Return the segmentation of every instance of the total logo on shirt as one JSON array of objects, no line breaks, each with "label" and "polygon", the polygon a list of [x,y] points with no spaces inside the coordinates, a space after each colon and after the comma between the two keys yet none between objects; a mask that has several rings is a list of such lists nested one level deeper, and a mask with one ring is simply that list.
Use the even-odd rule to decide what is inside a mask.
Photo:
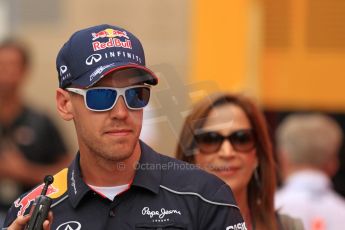
[{"label": "total logo on shirt", "polygon": [[226,227],[226,230],[247,230],[247,229],[244,222],[240,223],[238,223],[238,224]]}]

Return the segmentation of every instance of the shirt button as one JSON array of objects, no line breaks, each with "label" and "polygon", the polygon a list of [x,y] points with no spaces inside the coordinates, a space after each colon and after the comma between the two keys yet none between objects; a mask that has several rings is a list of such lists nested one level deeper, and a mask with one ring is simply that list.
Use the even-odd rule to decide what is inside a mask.
[{"label": "shirt button", "polygon": [[114,210],[110,210],[109,215],[111,217],[115,217],[115,211]]}]

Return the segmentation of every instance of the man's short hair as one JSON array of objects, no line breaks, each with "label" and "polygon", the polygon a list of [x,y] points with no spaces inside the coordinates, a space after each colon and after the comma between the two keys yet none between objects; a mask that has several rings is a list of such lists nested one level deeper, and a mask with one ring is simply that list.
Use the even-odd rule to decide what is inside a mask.
[{"label": "man's short hair", "polygon": [[278,151],[285,153],[286,159],[291,163],[295,165],[308,165],[316,167],[321,167],[328,161],[336,157],[337,154],[342,143],[343,136],[342,129],[336,121],[330,117],[322,114],[313,113],[311,114],[294,114],[287,117],[277,129],[276,136]]}]

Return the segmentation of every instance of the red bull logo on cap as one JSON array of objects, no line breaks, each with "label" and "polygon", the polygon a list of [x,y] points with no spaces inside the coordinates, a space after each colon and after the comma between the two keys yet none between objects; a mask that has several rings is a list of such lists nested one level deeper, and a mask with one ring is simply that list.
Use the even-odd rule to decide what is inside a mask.
[{"label": "red bull logo on cap", "polygon": [[109,28],[104,30],[103,30],[96,33],[92,33],[93,41],[98,39],[99,38],[107,38],[105,37],[112,38],[119,37],[119,38],[123,37],[127,39],[129,39],[128,35],[127,35],[126,31],[116,30]]},{"label": "red bull logo on cap", "polygon": [[[17,199],[14,203],[15,207],[20,209],[18,210],[17,216],[23,215],[25,212],[29,207],[32,201],[33,202],[36,198],[36,197],[40,195],[43,189],[44,185],[45,184],[42,184],[34,189],[26,195],[20,199]],[[50,185],[47,190],[46,196],[48,196],[51,194],[58,192],[58,189]]]},{"label": "red bull logo on cap", "polygon": [[108,38],[110,39],[106,42],[101,42],[97,41],[92,43],[93,49],[95,51],[106,49],[106,48],[119,47],[130,49],[132,49],[132,45],[130,40],[126,39],[124,42],[117,38]]},{"label": "red bull logo on cap", "polygon": [[[96,33],[92,33],[93,41],[95,42],[92,42],[93,50],[96,51],[108,48],[115,47],[120,47],[125,48],[132,49],[132,45],[126,32],[127,31],[116,30],[108,28],[108,29],[103,30]],[[109,38],[107,42],[104,42],[94,41],[100,38]]]}]

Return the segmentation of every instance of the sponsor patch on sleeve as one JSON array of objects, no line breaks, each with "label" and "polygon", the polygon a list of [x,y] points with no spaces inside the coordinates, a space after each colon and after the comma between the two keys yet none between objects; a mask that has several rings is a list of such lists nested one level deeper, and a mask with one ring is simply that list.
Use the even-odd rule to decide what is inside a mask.
[{"label": "sponsor patch on sleeve", "polygon": [[[46,194],[46,196],[50,197],[54,199],[59,197],[66,192],[67,188],[67,173],[68,169],[66,168],[61,171],[54,176],[54,182],[48,188]],[[14,206],[19,209],[16,216],[20,216],[25,214],[27,209],[29,208],[36,198],[36,197],[40,195],[43,189],[44,185],[43,183],[42,183],[22,197],[17,199],[14,203]]]}]

